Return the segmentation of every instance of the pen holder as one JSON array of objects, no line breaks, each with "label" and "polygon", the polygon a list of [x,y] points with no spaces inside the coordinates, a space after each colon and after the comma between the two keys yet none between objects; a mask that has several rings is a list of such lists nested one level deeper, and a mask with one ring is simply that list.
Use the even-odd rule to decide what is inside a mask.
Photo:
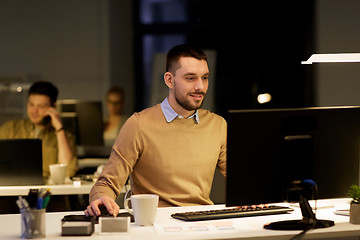
[{"label": "pen holder", "polygon": [[46,209],[22,209],[20,210],[21,216],[21,238],[24,239],[45,238],[45,215]]}]

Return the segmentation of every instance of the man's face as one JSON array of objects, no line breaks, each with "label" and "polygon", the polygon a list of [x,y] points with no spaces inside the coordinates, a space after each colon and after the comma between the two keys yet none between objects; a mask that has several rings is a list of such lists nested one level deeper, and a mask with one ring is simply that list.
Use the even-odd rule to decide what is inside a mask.
[{"label": "man's face", "polygon": [[43,118],[47,116],[46,112],[51,105],[50,99],[48,96],[40,94],[31,94],[28,99],[27,108],[27,114],[31,122],[36,125],[41,124]]},{"label": "man's face", "polygon": [[188,111],[192,111],[198,109],[202,106],[208,87],[208,81],[209,71],[207,62],[204,60],[199,60],[195,58],[187,57],[183,57],[179,59],[179,68],[175,71],[173,85],[173,93],[177,103],[179,105],[184,109]]}]

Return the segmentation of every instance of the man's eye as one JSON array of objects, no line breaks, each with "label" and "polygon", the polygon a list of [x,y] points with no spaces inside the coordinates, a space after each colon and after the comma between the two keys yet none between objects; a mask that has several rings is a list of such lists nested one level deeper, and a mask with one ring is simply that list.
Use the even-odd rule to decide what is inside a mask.
[{"label": "man's eye", "polygon": [[49,107],[48,105],[39,105],[37,106],[41,109],[45,109]]}]

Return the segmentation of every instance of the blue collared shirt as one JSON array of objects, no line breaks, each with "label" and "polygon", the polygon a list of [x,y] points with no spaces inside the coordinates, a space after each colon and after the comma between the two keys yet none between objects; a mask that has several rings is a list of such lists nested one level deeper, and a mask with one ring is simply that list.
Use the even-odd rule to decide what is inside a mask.
[{"label": "blue collared shirt", "polygon": [[[163,113],[168,123],[171,122],[176,118],[184,118],[184,117],[176,113],[172,108],[169,103],[167,98],[160,104]],[[187,119],[194,118],[195,123],[199,124],[199,115],[197,109],[194,114],[188,117]]]}]

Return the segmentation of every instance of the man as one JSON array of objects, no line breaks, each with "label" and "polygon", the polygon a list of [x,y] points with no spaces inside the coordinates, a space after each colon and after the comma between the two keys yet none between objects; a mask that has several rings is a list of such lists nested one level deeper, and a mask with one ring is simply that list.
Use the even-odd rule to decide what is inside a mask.
[{"label": "man", "polygon": [[63,127],[59,113],[55,110],[55,104],[58,94],[57,88],[49,82],[36,82],[29,88],[27,107],[27,119],[10,121],[3,124],[0,128],[0,139],[36,138],[42,139],[43,153],[43,174],[44,178],[49,177],[49,165],[58,163],[67,164],[67,176],[73,176],[76,172],[77,168],[76,147],[74,137],[65,131]]},{"label": "man", "polygon": [[209,71],[206,56],[203,51],[184,45],[179,45],[168,51],[166,71],[164,75],[164,80],[169,89],[169,95],[162,103],[132,115],[122,128],[114,145],[108,162],[98,180],[90,192],[90,204],[85,211],[86,215],[100,215],[99,205],[104,205],[110,214],[117,215],[119,207],[114,200],[123,187],[129,174],[131,181],[132,190],[134,194],[149,193],[159,195],[159,206],[179,206],[190,205],[213,204],[209,197],[214,173],[216,165],[225,176],[226,168],[226,134],[227,128],[225,120],[221,117],[206,110],[200,109],[208,88]]}]

